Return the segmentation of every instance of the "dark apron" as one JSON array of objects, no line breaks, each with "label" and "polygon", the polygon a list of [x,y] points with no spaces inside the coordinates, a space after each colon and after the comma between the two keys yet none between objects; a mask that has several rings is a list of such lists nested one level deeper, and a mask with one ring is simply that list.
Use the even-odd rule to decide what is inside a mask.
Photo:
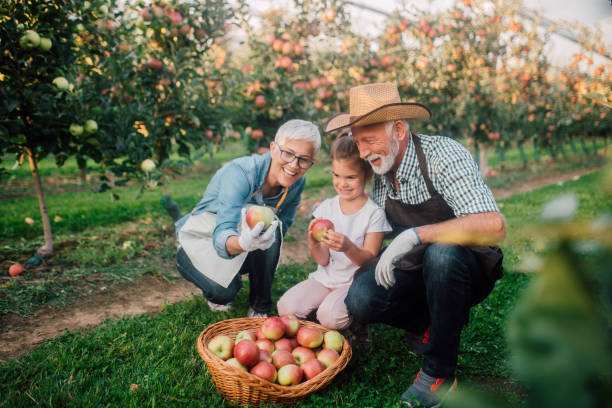
[{"label": "dark apron", "polygon": [[[431,198],[424,202],[413,205],[408,204],[392,199],[387,196],[385,204],[386,216],[393,226],[393,236],[407,229],[424,225],[439,223],[456,217],[450,207],[435,189],[429,177],[426,159],[422,149],[419,137],[413,134],[412,139],[414,144],[419,166]],[[500,248],[496,246],[467,246],[474,254],[486,275],[493,281],[501,278],[503,254]],[[423,257],[428,244],[421,244],[414,248],[395,263],[396,269],[407,271],[421,270]]]}]

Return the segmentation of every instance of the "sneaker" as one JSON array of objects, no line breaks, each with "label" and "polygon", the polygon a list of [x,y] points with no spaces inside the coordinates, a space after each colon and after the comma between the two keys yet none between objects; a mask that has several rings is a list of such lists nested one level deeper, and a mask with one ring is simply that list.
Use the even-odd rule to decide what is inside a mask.
[{"label": "sneaker", "polygon": [[361,349],[367,351],[371,348],[372,344],[372,338],[370,329],[369,325],[365,325],[358,323],[354,320],[353,321],[348,328],[344,329],[342,333],[349,343],[353,349]]},{"label": "sneaker", "polygon": [[256,311],[251,307],[250,306],[247,315],[247,317],[268,317],[268,314],[266,313],[261,313]]},{"label": "sneaker", "polygon": [[407,343],[411,353],[418,357],[423,356],[428,346],[429,341],[430,327],[428,327],[426,331],[421,334],[417,334],[412,332],[406,331],[403,340]]},{"label": "sneaker", "polygon": [[224,305],[220,304],[217,304],[210,301],[208,301],[208,305],[211,311],[216,311],[225,312],[230,310],[232,306],[232,302],[230,302]]},{"label": "sneaker", "polygon": [[420,370],[416,377],[414,382],[401,396],[401,402],[412,408],[420,407],[423,408],[437,408],[441,406],[448,393],[457,387],[457,381],[455,377],[439,378],[435,378],[427,374]]}]

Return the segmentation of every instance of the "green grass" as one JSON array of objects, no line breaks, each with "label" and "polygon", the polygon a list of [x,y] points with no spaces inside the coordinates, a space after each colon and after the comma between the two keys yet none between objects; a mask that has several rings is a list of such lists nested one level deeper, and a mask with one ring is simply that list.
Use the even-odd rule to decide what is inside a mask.
[{"label": "green grass", "polygon": [[[67,333],[42,345],[23,357],[0,364],[0,407],[61,406],[195,406],[218,407],[229,406],[216,391],[205,364],[196,353],[195,340],[200,332],[210,324],[227,318],[244,316],[248,305],[248,291],[242,289],[231,312],[217,314],[209,311],[201,297],[168,306],[157,316],[140,315],[114,322],[109,321],[86,333],[79,332]],[[506,274],[486,300],[473,309],[471,319],[463,334],[458,370],[459,380],[465,384],[500,393],[513,407],[522,405],[523,390],[511,381],[504,338],[505,322],[517,299],[529,280],[527,276],[512,272],[525,254],[534,250],[534,242],[524,229],[537,219],[542,204],[562,193],[573,191],[579,198],[578,218],[590,219],[605,211],[610,211],[610,204],[599,191],[601,172],[596,172],[574,181],[511,197],[500,202],[508,223],[508,238],[503,244]],[[420,360],[409,355],[400,330],[376,324],[373,328],[374,346],[369,353],[357,352],[347,368],[329,386],[298,405],[305,407],[335,406],[352,407],[398,407],[398,395],[409,385],[420,365]],[[289,287],[307,276],[314,265],[294,265],[279,267],[273,288],[273,298],[277,299]],[[138,384],[138,389],[130,390],[131,384]],[[169,256],[163,252],[157,256]]]}]

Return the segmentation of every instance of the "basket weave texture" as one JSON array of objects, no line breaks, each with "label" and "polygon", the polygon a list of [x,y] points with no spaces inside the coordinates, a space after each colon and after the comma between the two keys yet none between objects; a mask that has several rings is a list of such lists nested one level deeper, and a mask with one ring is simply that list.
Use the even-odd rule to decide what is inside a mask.
[{"label": "basket weave texture", "polygon": [[[242,406],[249,405],[258,405],[264,402],[280,404],[293,404],[326,385],[340,372],[345,368],[352,356],[352,351],[348,341],[344,339],[343,348],[338,360],[322,372],[313,378],[294,386],[284,386],[264,380],[228,364],[208,350],[207,345],[216,335],[225,334],[234,339],[241,330],[258,329],[266,318],[239,318],[226,320],[210,325],[199,335],[197,342],[197,351],[206,363],[217,388],[229,402]],[[300,321],[301,325],[317,327],[325,333],[328,329],[320,325],[306,321]]]}]

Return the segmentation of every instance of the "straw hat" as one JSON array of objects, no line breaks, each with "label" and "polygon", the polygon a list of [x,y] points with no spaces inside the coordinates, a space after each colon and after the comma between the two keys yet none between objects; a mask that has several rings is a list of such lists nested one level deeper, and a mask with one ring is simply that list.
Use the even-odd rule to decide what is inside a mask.
[{"label": "straw hat", "polygon": [[403,119],[413,121],[422,121],[430,119],[431,115],[429,108],[422,104],[410,102],[401,102],[398,89],[396,85],[391,83],[374,83],[351,88],[349,96],[350,113],[339,113],[328,119],[324,126],[324,131],[329,132],[352,126],[362,126],[384,122],[392,120],[399,120]]}]

